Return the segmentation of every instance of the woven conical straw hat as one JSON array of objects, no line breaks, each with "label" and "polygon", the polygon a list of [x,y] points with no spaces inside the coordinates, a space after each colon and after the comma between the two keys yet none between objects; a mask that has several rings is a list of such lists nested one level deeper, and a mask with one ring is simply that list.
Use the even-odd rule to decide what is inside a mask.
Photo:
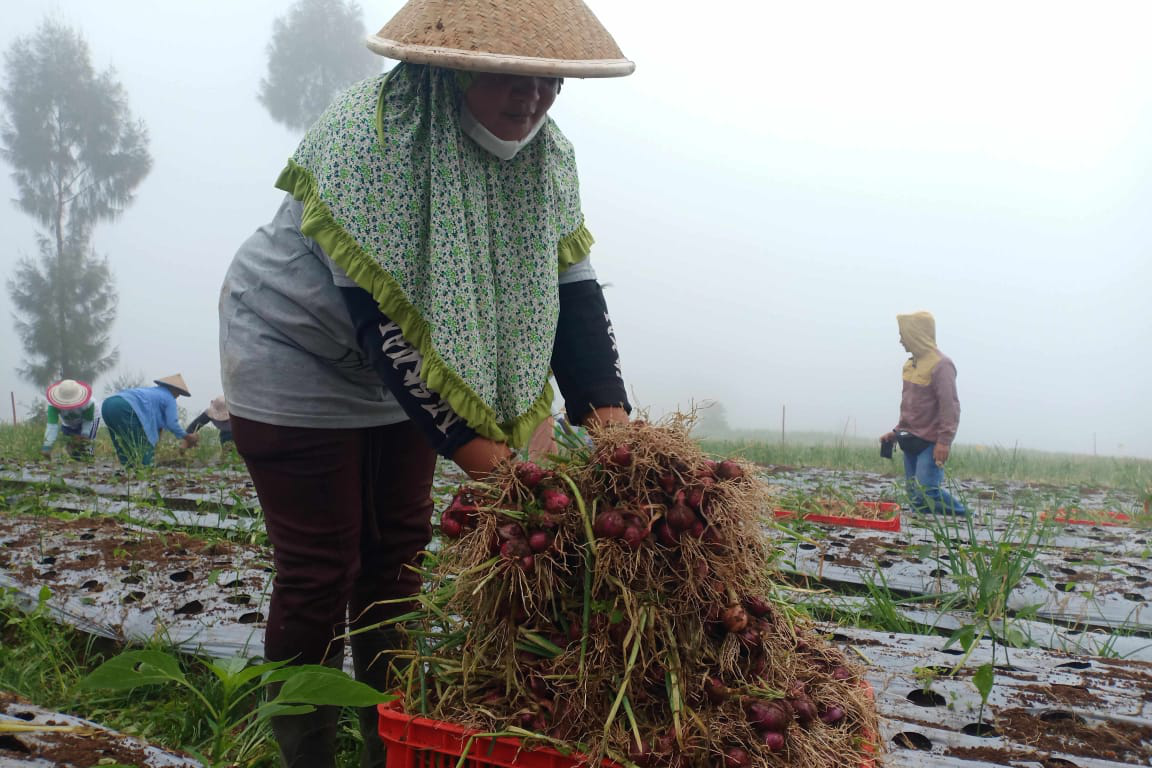
[{"label": "woven conical straw hat", "polygon": [[367,46],[378,54],[403,61],[463,70],[551,77],[616,77],[631,74],[635,65],[624,56],[609,33],[581,0],[410,0],[376,35],[368,37]]},{"label": "woven conical straw hat", "polygon": [[190,392],[181,374],[178,373],[154,380],[156,384],[168,386],[176,392],[185,396],[190,396]]}]

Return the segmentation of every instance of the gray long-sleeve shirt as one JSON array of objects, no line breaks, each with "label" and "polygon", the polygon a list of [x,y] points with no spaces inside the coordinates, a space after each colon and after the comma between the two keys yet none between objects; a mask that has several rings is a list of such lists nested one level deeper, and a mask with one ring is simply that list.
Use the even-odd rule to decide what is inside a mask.
[{"label": "gray long-sleeve shirt", "polygon": [[[300,233],[303,205],[287,195],[272,221],[259,229],[241,246],[226,275],[219,300],[221,369],[225,395],[231,415],[275,425],[312,428],[353,428],[386,425],[407,420],[406,414],[385,386],[359,346],[340,287],[356,285],[313,240]],[[596,278],[587,258],[560,274],[560,284]]]}]

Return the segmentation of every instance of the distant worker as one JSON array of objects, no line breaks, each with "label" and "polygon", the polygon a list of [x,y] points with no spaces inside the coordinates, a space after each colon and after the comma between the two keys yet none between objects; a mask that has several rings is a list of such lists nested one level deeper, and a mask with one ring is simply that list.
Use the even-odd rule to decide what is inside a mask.
[{"label": "distant worker", "polygon": [[230,416],[224,395],[220,395],[213,399],[208,407],[195,419],[185,427],[187,433],[194,434],[211,422],[219,432],[219,440],[222,447],[232,442],[232,436]]},{"label": "distant worker", "polygon": [[198,435],[189,433],[179,424],[176,397],[191,395],[180,373],[154,380],[156,386],[125,389],[105,399],[100,409],[111,435],[114,447],[121,464],[126,467],[151,465],[154,458],[154,450],[162,430],[166,429],[182,441],[185,448],[194,447],[198,441]]},{"label": "distant worker", "polygon": [[903,367],[903,385],[899,422],[895,429],[881,437],[882,443],[898,442],[904,457],[907,489],[914,511],[966,515],[967,508],[942,487],[944,466],[950,456],[950,449],[958,428],[960,409],[956,385],[956,369],[951,359],[941,353],[936,346],[934,318],[929,312],[897,315],[901,346],[912,355]]},{"label": "distant worker", "polygon": [[66,439],[66,449],[71,459],[90,460],[93,455],[93,440],[97,432],[99,420],[96,414],[95,404],[92,400],[92,388],[88,383],[71,379],[64,379],[49,386],[45,392],[48,403],[46,423],[41,453],[46,459],[51,457],[53,448],[61,431]]}]

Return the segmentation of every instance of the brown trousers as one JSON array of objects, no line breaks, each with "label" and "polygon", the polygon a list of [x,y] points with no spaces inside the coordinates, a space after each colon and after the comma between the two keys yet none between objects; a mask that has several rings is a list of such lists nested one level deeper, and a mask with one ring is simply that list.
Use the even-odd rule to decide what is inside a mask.
[{"label": "brown trousers", "polygon": [[437,457],[417,427],[411,423],[356,429],[319,429],[276,426],[232,416],[233,434],[238,451],[246,463],[262,506],[266,528],[272,545],[275,570],[265,638],[265,658],[318,664],[344,653],[340,637],[348,621],[354,629],[405,613],[409,605],[377,602],[415,595],[421,588],[421,578],[406,566],[417,562],[431,538],[431,486]]}]

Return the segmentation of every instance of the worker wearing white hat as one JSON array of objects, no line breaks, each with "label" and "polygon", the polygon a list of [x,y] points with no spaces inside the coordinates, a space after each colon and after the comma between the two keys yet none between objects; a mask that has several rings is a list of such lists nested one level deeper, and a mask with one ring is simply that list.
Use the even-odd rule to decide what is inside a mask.
[{"label": "worker wearing white hat", "polygon": [[207,407],[192,421],[185,426],[185,430],[190,434],[195,434],[203,427],[210,423],[217,429],[221,448],[233,443],[230,418],[225,397],[221,395],[214,398]]},{"label": "worker wearing white hat", "polygon": [[41,452],[45,458],[50,458],[59,435],[63,433],[67,441],[67,450],[72,459],[87,460],[93,456],[93,441],[98,430],[99,420],[92,397],[92,387],[85,382],[72,379],[64,379],[50,385],[45,392],[49,404],[46,415],[46,423]]}]

